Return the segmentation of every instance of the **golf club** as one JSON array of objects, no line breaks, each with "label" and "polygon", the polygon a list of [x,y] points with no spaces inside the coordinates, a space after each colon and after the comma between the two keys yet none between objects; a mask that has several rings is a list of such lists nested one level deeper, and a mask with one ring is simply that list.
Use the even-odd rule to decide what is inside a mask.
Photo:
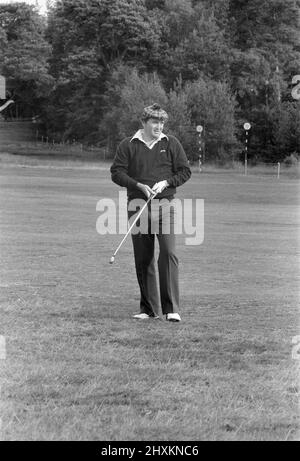
[{"label": "golf club", "polygon": [[110,264],[113,264],[117,253],[125,240],[140,217],[150,201],[158,194],[156,193],[158,192],[154,193],[149,197],[144,205],[139,212],[131,225],[128,230],[126,234],[120,243],[110,259]]}]

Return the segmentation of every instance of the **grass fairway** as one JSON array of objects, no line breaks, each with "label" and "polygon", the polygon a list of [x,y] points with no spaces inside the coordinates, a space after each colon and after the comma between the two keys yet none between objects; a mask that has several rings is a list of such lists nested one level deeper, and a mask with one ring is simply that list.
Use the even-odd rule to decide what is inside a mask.
[{"label": "grass fairway", "polygon": [[191,180],[179,190],[177,196],[184,198],[205,198],[205,240],[201,246],[184,246],[184,236],[178,237],[181,278],[182,322],[178,324],[155,320],[141,322],[131,320],[131,314],[138,311],[139,298],[130,239],[125,242],[112,266],[108,262],[121,237],[96,233],[96,202],[103,197],[118,198],[118,187],[111,183],[108,168],[95,170],[5,167],[0,172],[1,200],[1,333],[6,339],[6,360],[0,360],[2,440],[294,440],[299,439],[299,361],[292,358],[292,338],[299,334],[298,304],[299,300],[299,186],[295,180],[225,174],[194,174]]}]

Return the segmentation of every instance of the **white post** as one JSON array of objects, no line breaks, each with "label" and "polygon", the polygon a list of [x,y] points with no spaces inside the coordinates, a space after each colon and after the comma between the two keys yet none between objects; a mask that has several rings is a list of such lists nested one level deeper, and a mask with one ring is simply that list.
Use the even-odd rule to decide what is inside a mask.
[{"label": "white post", "polygon": [[244,123],[243,127],[245,131],[246,138],[245,139],[245,172],[245,176],[247,176],[247,168],[248,150],[248,133],[251,128],[251,124],[249,122],[245,122],[247,123]]},{"label": "white post", "polygon": [[199,153],[198,156],[198,163],[199,173],[203,172],[202,171],[202,141],[201,137],[203,130],[203,126],[201,125],[197,125],[196,130],[198,134]]},{"label": "white post", "polygon": [[246,134],[245,147],[245,176],[247,176],[247,162],[248,146],[248,130],[246,130]]},{"label": "white post", "polygon": [[280,162],[278,162],[277,176],[278,180],[280,177]]}]

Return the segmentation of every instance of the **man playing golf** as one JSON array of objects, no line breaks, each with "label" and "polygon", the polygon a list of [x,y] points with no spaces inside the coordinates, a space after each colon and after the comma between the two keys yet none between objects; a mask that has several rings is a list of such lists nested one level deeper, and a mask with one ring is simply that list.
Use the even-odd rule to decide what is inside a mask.
[{"label": "man playing golf", "polygon": [[[154,233],[149,226],[148,231],[132,234],[136,272],[141,294],[140,305],[140,313],[134,315],[134,319],[141,319],[158,318],[159,304],[161,304],[162,311],[168,321],[180,321],[179,308],[179,297],[178,260],[175,250],[175,239],[174,226],[175,212],[174,207],[170,206],[176,192],[176,187],[180,186],[190,178],[191,172],[186,155],[179,141],[174,136],[163,134],[164,123],[169,119],[167,114],[157,103],[145,108],[141,118],[143,129],[138,130],[133,137],[125,138],[118,147],[111,171],[112,181],[121,186],[127,188],[128,202],[128,208],[130,208],[130,202],[135,199],[141,199],[148,200],[153,196],[169,206],[162,205],[159,211],[158,226]],[[157,235],[159,246],[159,254],[158,263],[160,294],[157,287],[154,252],[155,234]],[[151,223],[152,202],[150,200],[144,212],[148,214],[148,219]],[[164,232],[162,222],[166,218],[169,223],[168,232]],[[136,212],[128,211],[129,218]]]}]

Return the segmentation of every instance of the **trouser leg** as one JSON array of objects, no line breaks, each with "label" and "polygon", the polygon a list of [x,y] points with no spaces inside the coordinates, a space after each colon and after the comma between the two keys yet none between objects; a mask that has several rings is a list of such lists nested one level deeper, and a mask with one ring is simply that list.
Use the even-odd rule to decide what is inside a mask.
[{"label": "trouser leg", "polygon": [[[160,218],[160,225],[157,237],[159,242],[160,250],[158,262],[160,289],[160,295],[163,314],[172,313],[179,313],[179,276],[178,259],[176,253],[176,244],[174,227],[175,211],[172,207],[167,210],[167,215],[162,211]],[[162,221],[165,219],[169,220],[165,229]]]},{"label": "trouser leg", "polygon": [[[132,238],[134,254],[136,273],[141,295],[140,302],[140,311],[151,316],[159,314],[159,295],[156,276],[155,263],[155,251],[154,253],[155,236],[149,232],[147,233],[142,233],[132,234]],[[148,213],[146,209],[144,213]]]}]

